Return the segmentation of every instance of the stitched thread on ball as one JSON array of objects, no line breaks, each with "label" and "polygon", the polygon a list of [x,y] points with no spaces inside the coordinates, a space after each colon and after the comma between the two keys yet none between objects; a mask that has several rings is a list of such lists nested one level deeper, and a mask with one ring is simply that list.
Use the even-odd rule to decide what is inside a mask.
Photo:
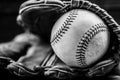
[{"label": "stitched thread on ball", "polygon": [[57,32],[55,34],[53,37],[52,41],[51,39],[51,44],[53,45],[59,41],[63,36],[63,34],[67,33],[65,32],[69,30],[67,29],[70,29],[70,27],[73,27],[71,25],[76,18],[78,14],[78,10],[72,10],[69,15],[64,22]]},{"label": "stitched thread on ball", "polygon": [[107,29],[106,25],[105,25],[101,23],[99,24],[98,24],[94,26],[91,26],[93,27],[89,29],[82,37],[80,41],[77,46],[76,53],[76,59],[79,65],[82,66],[80,65],[84,66],[87,66],[85,58],[85,53],[89,43],[95,35],[99,33],[100,32],[108,30]]}]

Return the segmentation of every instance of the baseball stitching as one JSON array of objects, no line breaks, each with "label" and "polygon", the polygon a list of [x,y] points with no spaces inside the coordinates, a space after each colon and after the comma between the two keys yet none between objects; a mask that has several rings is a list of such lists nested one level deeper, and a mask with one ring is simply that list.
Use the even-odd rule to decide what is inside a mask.
[{"label": "baseball stitching", "polygon": [[89,29],[82,37],[80,41],[77,46],[76,53],[76,59],[79,65],[86,66],[87,65],[86,62],[85,57],[85,53],[87,49],[89,43],[95,35],[99,33],[100,32],[107,31],[106,25],[105,25],[101,23],[93,26],[91,26],[93,27]]},{"label": "baseball stitching", "polygon": [[51,42],[53,45],[59,41],[63,36],[63,34],[67,33],[65,32],[69,30],[67,29],[71,29],[69,28],[73,26],[71,26],[73,22],[76,18],[78,14],[78,10],[74,10],[70,12],[70,13],[62,25],[59,29],[55,34],[53,37],[53,40],[52,38]]}]

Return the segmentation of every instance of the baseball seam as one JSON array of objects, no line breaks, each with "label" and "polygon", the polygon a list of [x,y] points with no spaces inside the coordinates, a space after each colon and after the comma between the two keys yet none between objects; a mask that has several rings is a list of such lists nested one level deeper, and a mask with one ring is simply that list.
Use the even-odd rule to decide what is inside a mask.
[{"label": "baseball seam", "polygon": [[53,45],[59,41],[63,36],[63,34],[64,34],[69,30],[67,29],[71,29],[69,28],[73,26],[71,26],[73,22],[76,18],[78,14],[78,10],[74,10],[70,12],[70,13],[62,25],[55,34],[52,39],[51,42]]},{"label": "baseball seam", "polygon": [[87,49],[89,43],[95,35],[102,31],[102,32],[107,30],[106,25],[105,25],[101,23],[99,24],[95,24],[97,25],[92,26],[92,28],[91,28],[86,32],[85,33],[82,37],[80,41],[77,46],[76,53],[76,59],[79,65],[86,66],[87,66],[86,62],[85,58],[86,60],[85,55],[85,53]]}]

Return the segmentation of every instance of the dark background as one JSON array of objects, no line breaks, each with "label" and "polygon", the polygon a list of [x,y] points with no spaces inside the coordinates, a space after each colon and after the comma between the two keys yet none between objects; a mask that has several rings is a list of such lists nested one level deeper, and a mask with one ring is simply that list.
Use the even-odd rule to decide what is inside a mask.
[{"label": "dark background", "polygon": [[[23,29],[19,26],[17,25],[16,21],[16,17],[17,17],[20,5],[21,4],[25,1],[27,0],[0,0],[0,42],[5,42],[10,40],[14,38],[14,36],[16,36],[18,34],[23,32]],[[120,0],[88,0],[99,5],[100,7],[106,9],[104,10],[108,10],[107,11],[120,25]],[[16,79],[18,80],[17,77],[10,77],[14,75],[9,75],[7,71],[0,69],[0,74],[3,74],[0,77],[3,77],[1,78],[0,79],[3,80],[1,79],[6,80],[16,80]]]},{"label": "dark background", "polygon": [[16,17],[17,17],[20,4],[24,2],[26,0],[0,0],[0,42],[3,42],[11,40],[14,36],[24,31],[22,29],[21,27],[17,25],[16,21]]}]

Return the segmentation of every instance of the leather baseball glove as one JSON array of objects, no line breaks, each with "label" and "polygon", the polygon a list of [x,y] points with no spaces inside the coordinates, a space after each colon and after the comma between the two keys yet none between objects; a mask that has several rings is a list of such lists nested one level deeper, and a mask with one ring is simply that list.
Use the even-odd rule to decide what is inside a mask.
[{"label": "leather baseball glove", "polygon": [[[25,55],[19,57],[16,61],[12,60],[12,61],[7,67],[7,68],[10,72],[19,76],[34,76],[40,74],[48,75],[53,73],[56,71],[52,71],[51,73],[51,70],[56,68],[61,68],[56,70],[58,70],[63,71],[62,73],[64,73],[64,70],[65,69],[67,70],[68,67],[68,70],[69,71],[65,71],[65,74],[71,74],[68,66],[66,66],[61,60],[59,60],[53,52],[51,48],[50,43],[45,40],[49,41],[52,27],[54,23],[62,14],[62,10],[65,6],[65,5],[62,1],[56,0],[37,0],[39,1],[34,0],[30,0],[25,2],[20,6],[19,14],[17,18],[17,23],[21,26],[25,28],[25,30],[28,34],[30,33],[39,35],[40,40],[39,41],[32,41],[35,42],[34,44],[30,45],[30,47],[26,50],[26,54],[23,54]],[[58,67],[54,66],[59,63],[60,67],[57,65]],[[57,78],[57,74],[56,72],[56,76]],[[16,41],[19,40],[18,38]],[[65,65],[63,66],[62,66],[63,64]],[[50,71],[48,71],[49,69],[50,69]]]},{"label": "leather baseball glove", "polygon": [[30,29],[30,32],[37,34],[39,34],[42,38],[43,39],[46,41],[46,39],[48,43],[49,41],[50,36],[51,32],[50,34],[53,25],[58,18],[59,18],[61,14],[59,12],[64,6],[63,2],[59,0],[29,0],[27,1],[22,4],[21,5],[19,10],[19,14],[17,18],[17,23],[24,28],[25,28],[25,31],[27,27],[28,28]]},{"label": "leather baseball glove", "polygon": [[16,61],[22,56],[26,54],[26,50],[32,45],[39,42],[39,40],[38,36],[28,33],[23,33],[21,34],[20,34],[16,36],[15,37],[15,38],[8,42],[0,43],[0,68],[6,68],[8,64],[10,64],[12,62]]},{"label": "leather baseball glove", "polygon": [[[13,73],[19,76],[30,76],[41,75],[47,76],[52,78],[63,79],[69,79],[79,77],[93,77],[104,76],[108,74],[112,71],[117,68],[119,71],[118,67],[120,58],[119,55],[119,36],[120,28],[116,21],[103,9],[99,7],[99,6],[88,1],[80,0],[63,1],[53,0],[42,0],[38,1],[34,0],[24,2],[20,8],[18,23],[22,23],[22,27],[23,26],[28,28],[29,27],[32,29],[36,27],[41,28],[40,30],[39,28],[39,32],[46,31],[48,32],[46,35],[47,37],[50,32],[46,30],[46,28],[42,29],[44,27],[40,27],[43,26],[50,27],[50,31],[51,31],[51,29],[56,20],[63,14],[71,10],[76,9],[83,9],[91,11],[97,15],[103,20],[110,30],[111,37],[112,41],[111,42],[110,47],[104,58],[95,64],[88,68],[82,69],[68,66],[57,57],[53,51],[49,44],[41,44],[32,46],[24,56],[20,57],[17,61],[11,62],[12,63],[8,65],[7,68],[9,70]],[[45,17],[45,14],[49,16],[50,17],[46,17],[46,20],[42,19],[42,17]],[[47,14],[53,13],[57,15],[57,17],[53,16],[54,15],[49,15]],[[44,21],[47,21],[51,23],[47,25],[45,24]],[[38,33],[43,35],[44,32],[42,33]],[[50,36],[46,38],[49,39]],[[43,21],[44,24],[42,24]]]}]

